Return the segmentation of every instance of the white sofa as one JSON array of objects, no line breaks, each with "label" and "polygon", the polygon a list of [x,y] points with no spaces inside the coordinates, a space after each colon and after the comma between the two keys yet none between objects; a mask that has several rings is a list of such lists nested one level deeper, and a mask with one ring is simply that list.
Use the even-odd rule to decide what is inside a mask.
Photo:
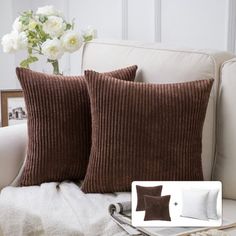
[{"label": "white sofa", "polygon": [[[236,126],[236,112],[234,111],[236,102],[236,70],[236,61],[230,53],[216,51],[176,49],[167,47],[161,44],[144,44],[136,42],[122,41],[102,41],[96,40],[85,45],[82,55],[82,71],[86,69],[93,69],[100,72],[104,71],[108,71],[130,65],[137,64],[139,68],[137,78],[138,81],[157,83],[162,83],[186,81],[214,78],[215,81],[210,98],[203,132],[203,144],[202,158],[204,177],[205,180],[220,180],[223,184],[224,198],[236,199]],[[15,188],[5,186],[17,186],[24,164],[27,147],[27,125],[19,125],[4,128],[0,128],[0,189],[4,188],[0,196],[0,204],[2,195],[7,196],[7,190],[15,191],[16,196],[25,192],[28,188]],[[232,200],[224,200],[224,218],[236,219],[236,201]],[[90,199],[94,197],[99,199],[108,195],[95,194],[97,195],[87,194]],[[123,233],[116,229],[113,231],[109,227],[109,232],[116,232],[117,235]],[[231,235],[236,235],[236,230],[231,229]],[[115,201],[118,199],[113,196],[108,201]],[[129,194],[121,197],[128,198]],[[113,224],[111,228],[116,227]],[[105,235],[113,235],[109,233]]]}]

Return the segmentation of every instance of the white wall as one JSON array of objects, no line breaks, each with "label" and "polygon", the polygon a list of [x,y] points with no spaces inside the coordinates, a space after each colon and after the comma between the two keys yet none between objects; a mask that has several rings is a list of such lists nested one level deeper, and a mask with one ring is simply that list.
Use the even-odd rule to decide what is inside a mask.
[{"label": "white wall", "polygon": [[190,47],[220,49],[225,50],[227,47],[227,0],[162,0],[162,25],[161,29],[162,37],[162,41],[168,43]]},{"label": "white wall", "polygon": [[150,41],[154,41],[155,39],[155,9],[154,4],[155,0],[149,0],[147,5],[147,0],[129,0],[128,3],[128,16],[127,23],[128,27],[127,32],[128,30],[128,36],[127,38],[131,40]]},{"label": "white wall", "polygon": [[[21,10],[32,9],[48,4],[52,4],[62,10],[68,19],[74,18],[78,29],[82,29],[89,25],[93,25],[98,31],[98,37],[103,38],[126,39],[150,42],[159,41],[169,44],[194,48],[208,48],[222,50],[229,50],[234,51],[235,47],[236,21],[236,0],[135,0],[36,0],[10,0],[1,2],[0,15],[0,20],[5,23],[0,25],[0,36],[10,31],[10,27],[13,20]],[[0,79],[0,89],[11,88],[15,88],[19,86],[14,73],[15,68],[18,64],[23,55],[19,53],[17,56],[4,54],[0,48],[0,68],[3,75]],[[66,74],[76,74],[80,73],[80,52],[77,52],[70,56],[66,55],[61,62],[62,71]],[[47,71],[49,67],[45,66],[45,60],[32,67],[37,70]]]},{"label": "white wall", "polygon": [[[122,33],[122,0],[98,0],[100,1],[92,0],[68,0],[69,8],[69,13],[70,19],[75,18],[75,22],[77,29],[85,29],[89,25],[91,25],[97,29],[99,38],[112,38],[121,39]],[[70,60],[71,69],[70,74],[80,74],[80,60],[79,60],[81,52],[76,52],[71,55]]]},{"label": "white wall", "polygon": [[[13,65],[15,64],[15,57],[12,55],[8,55],[3,53],[1,46],[0,48],[0,69],[1,73],[0,84],[0,89],[2,89],[16,86],[15,83],[16,81],[14,77],[14,69]],[[0,28],[0,36],[1,36],[6,32],[8,31],[11,26],[13,20],[12,1],[4,1],[4,4],[1,4],[0,17],[0,23],[1,21]]]}]

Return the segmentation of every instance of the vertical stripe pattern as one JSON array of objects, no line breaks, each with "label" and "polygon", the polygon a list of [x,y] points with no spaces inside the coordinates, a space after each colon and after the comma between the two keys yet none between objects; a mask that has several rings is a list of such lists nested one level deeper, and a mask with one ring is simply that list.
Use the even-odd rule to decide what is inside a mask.
[{"label": "vertical stripe pattern", "polygon": [[89,163],[85,179],[82,188],[84,192],[103,192],[130,191],[132,181],[160,181],[203,180],[203,176],[201,159],[202,145],[202,133],[205,116],[213,80],[203,80],[190,82],[171,84],[150,84],[122,81],[90,71],[86,71],[85,75],[89,90],[91,104],[92,118],[92,145]]},{"label": "vertical stripe pattern", "polygon": [[[16,72],[22,87],[24,94],[28,116],[28,131],[29,141],[28,145],[27,158],[21,181],[21,186],[36,185],[45,182],[71,180],[77,181],[83,179],[86,172],[91,146],[91,120],[90,101],[84,76],[58,76],[45,74],[21,68],[17,68]],[[122,79],[129,80],[134,80],[137,67],[134,66],[112,72],[106,74]]]}]

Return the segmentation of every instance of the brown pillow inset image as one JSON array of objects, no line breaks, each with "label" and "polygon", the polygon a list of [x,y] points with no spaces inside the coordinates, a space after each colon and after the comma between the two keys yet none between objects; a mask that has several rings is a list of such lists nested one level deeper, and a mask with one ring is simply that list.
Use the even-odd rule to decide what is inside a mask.
[{"label": "brown pillow inset image", "polygon": [[169,212],[169,207],[170,195],[168,195],[160,197],[155,197],[146,195],[144,196],[145,208],[145,214],[144,221],[154,220],[171,221],[170,215]]},{"label": "brown pillow inset image", "polygon": [[213,83],[213,79],[202,80],[189,82],[165,84],[153,84],[123,81],[91,71],[85,71],[85,75],[87,80],[91,104],[92,122],[92,145],[88,167],[82,189],[85,193],[106,192],[130,191],[132,181],[199,181],[203,180],[202,162],[201,158],[202,148],[202,133],[204,121],[210,93]]},{"label": "brown pillow inset image", "polygon": [[[37,185],[45,182],[71,180],[77,181],[83,179],[86,172],[91,146],[91,118],[90,101],[86,83],[84,76],[60,76],[46,74],[32,71],[27,69],[17,68],[16,72],[22,87],[24,94],[28,116],[28,134],[29,138],[28,145],[27,157],[21,181],[21,186]],[[107,74],[122,80],[134,81],[135,77],[137,66],[132,66],[127,68],[107,73]]]},{"label": "brown pillow inset image", "polygon": [[158,197],[156,196],[161,196],[162,186],[145,187],[137,185],[136,184],[137,196],[137,206],[136,211],[144,211],[145,209],[144,195],[154,196]]}]

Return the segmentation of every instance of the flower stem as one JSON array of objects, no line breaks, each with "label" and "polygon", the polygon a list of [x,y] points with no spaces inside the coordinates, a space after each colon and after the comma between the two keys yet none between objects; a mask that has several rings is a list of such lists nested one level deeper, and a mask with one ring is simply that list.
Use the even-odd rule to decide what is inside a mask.
[{"label": "flower stem", "polygon": [[51,63],[53,67],[53,74],[58,75],[60,75],[59,69],[59,65],[58,60],[52,60]]}]

